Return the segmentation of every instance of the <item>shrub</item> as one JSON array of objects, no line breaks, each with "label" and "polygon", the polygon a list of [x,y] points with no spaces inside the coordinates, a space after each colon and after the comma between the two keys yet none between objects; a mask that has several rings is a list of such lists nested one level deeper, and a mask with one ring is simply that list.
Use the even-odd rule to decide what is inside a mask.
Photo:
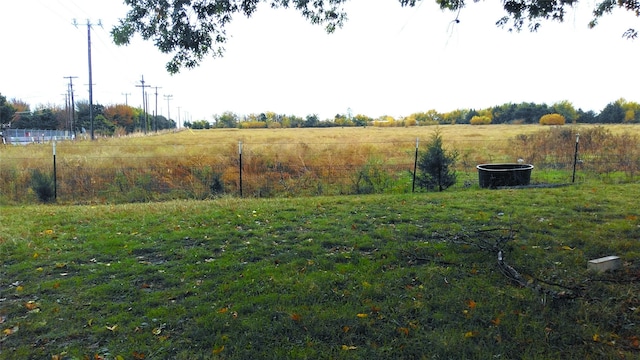
[{"label": "shrub", "polygon": [[541,125],[564,125],[566,121],[564,116],[561,115],[556,113],[552,113],[554,114],[549,114],[541,116],[540,121],[539,121]]},{"label": "shrub", "polygon": [[427,146],[427,152],[421,156],[417,165],[421,173],[417,178],[417,184],[421,187],[431,190],[436,190],[441,191],[455,184],[457,179],[455,171],[451,170],[457,160],[458,154],[456,151],[450,152],[445,151],[442,146],[442,138],[440,133],[437,129]]},{"label": "shrub", "polygon": [[381,193],[390,186],[392,181],[391,177],[384,169],[384,164],[382,160],[376,159],[369,159],[365,165],[358,171],[353,179],[353,191],[357,194],[366,194]]},{"label": "shrub", "polygon": [[47,174],[42,172],[38,169],[31,172],[31,187],[36,194],[38,198],[38,200],[44,203],[50,202],[54,199],[55,195],[54,183],[52,175]]},{"label": "shrub", "polygon": [[476,116],[478,115],[471,117],[470,124],[473,125],[484,125],[491,124],[492,121],[490,117],[486,116]]}]

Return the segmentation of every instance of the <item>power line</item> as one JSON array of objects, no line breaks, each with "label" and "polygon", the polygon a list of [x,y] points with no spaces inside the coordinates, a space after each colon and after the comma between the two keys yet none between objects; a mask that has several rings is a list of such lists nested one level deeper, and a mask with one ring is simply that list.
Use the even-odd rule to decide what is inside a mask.
[{"label": "power line", "polygon": [[157,108],[158,102],[158,89],[162,87],[155,86],[155,109],[154,124],[155,132],[159,131],[158,130],[157,125],[158,112]]},{"label": "power line", "polygon": [[142,89],[143,106],[143,110],[145,118],[144,132],[146,135],[147,131],[147,128],[148,118],[146,102],[146,92],[145,88],[150,87],[152,86],[148,85],[145,85],[145,82],[143,74],[140,81],[141,85],[136,85],[136,87],[141,87]]},{"label": "power line", "polygon": [[125,96],[125,105],[128,106],[128,95],[131,95],[131,93],[123,93],[121,94]]},{"label": "power line", "polygon": [[[88,47],[88,58],[89,80],[89,106],[90,126],[90,130],[91,140],[95,140],[94,133],[93,98],[92,66],[91,51],[91,29],[93,25],[88,18],[87,21]],[[98,26],[102,27],[101,20],[98,20]],[[74,18],[73,23],[77,28],[77,22]]]},{"label": "power line", "polygon": [[169,94],[168,95],[164,95],[164,97],[167,101],[168,109],[168,113],[167,120],[171,121],[170,120],[170,100],[172,100],[173,95]]},{"label": "power line", "polygon": [[71,132],[74,132],[75,114],[75,104],[74,100],[73,81],[74,78],[77,78],[77,76],[67,76],[63,78],[69,79],[68,89],[68,93],[71,105],[70,106],[70,120],[69,127]]}]

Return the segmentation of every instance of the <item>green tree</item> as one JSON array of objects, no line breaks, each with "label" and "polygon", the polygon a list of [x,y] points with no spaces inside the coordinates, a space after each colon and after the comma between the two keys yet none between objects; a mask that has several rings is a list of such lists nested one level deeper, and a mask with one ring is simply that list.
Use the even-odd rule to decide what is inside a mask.
[{"label": "green tree", "polygon": [[[268,3],[274,8],[294,8],[313,24],[324,25],[327,32],[332,33],[345,22],[347,17],[343,6],[348,0],[191,0],[170,1],[163,0],[125,0],[129,8],[126,16],[110,31],[115,43],[119,45],[128,45],[135,34],[140,34],[144,40],[151,40],[161,52],[173,55],[166,67],[170,73],[176,73],[183,68],[191,68],[197,66],[206,55],[222,56],[227,38],[226,28],[236,14],[249,17],[255,12],[260,3]],[[503,0],[503,5],[506,15],[498,21],[497,25],[518,31],[527,26],[533,31],[538,29],[542,20],[551,20],[563,21],[567,9],[577,4],[579,0]],[[598,0],[590,26],[595,26],[598,19],[617,7],[628,10],[640,17],[640,0]],[[435,0],[441,8],[458,13],[466,6],[467,0]],[[434,0],[396,0],[403,6],[415,6],[421,2]],[[628,29],[624,35],[629,38],[637,37],[637,32],[633,29]]]},{"label": "green tree", "polygon": [[10,104],[12,103],[7,102],[6,97],[0,93],[0,130],[6,127],[10,127],[11,122],[12,118],[16,111],[16,109]]},{"label": "green tree", "polygon": [[239,118],[237,114],[233,113],[234,112],[227,111],[220,115],[218,115],[214,116],[215,122],[215,127],[220,128],[234,128],[238,127],[238,122]]},{"label": "green tree", "polygon": [[625,118],[625,111],[620,103],[621,102],[614,102],[608,104],[600,113],[597,117],[597,121],[604,124],[611,123],[622,123]]},{"label": "green tree", "polygon": [[568,123],[575,123],[578,117],[578,114],[576,110],[573,106],[572,103],[566,100],[564,100],[554,104],[551,109],[556,113],[562,115]]},{"label": "green tree", "polygon": [[[77,101],[76,104],[78,112],[77,116],[76,129],[80,131],[83,127],[87,133],[88,131],[89,133],[91,124],[89,108],[89,102],[85,100]],[[93,104],[94,128],[96,130],[99,126],[96,121],[97,115],[104,115],[105,106],[98,104]],[[100,126],[104,126],[106,125],[101,123]]]},{"label": "green tree", "polygon": [[436,190],[441,191],[455,184],[457,179],[456,173],[452,168],[457,160],[458,154],[454,151],[446,151],[443,147],[443,141],[440,131],[436,130],[427,145],[427,152],[420,156],[417,166],[420,171],[420,173],[416,180],[418,185],[429,190]]},{"label": "green tree", "polygon": [[309,114],[311,115],[307,115],[304,123],[304,127],[316,127],[319,125],[320,121],[317,115],[318,114]]}]

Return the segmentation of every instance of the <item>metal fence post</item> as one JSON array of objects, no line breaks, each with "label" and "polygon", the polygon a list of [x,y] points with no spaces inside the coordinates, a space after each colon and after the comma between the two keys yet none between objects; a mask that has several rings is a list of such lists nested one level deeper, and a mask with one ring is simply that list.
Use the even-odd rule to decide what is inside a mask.
[{"label": "metal fence post", "polygon": [[57,179],[56,160],[56,142],[54,141],[52,142],[53,146],[53,176],[54,196],[54,200],[57,200]]},{"label": "metal fence post", "polygon": [[419,142],[419,138],[416,138],[415,154],[414,165],[413,177],[412,186],[412,192],[415,192],[416,175],[417,171],[418,154]]},{"label": "metal fence post", "polygon": [[572,179],[572,183],[574,183],[575,182],[576,168],[578,154],[579,140],[579,134],[577,134],[576,137],[575,150],[574,155],[573,172]]},{"label": "metal fence post", "polygon": [[239,141],[238,147],[239,159],[239,185],[240,197],[243,197],[243,187],[242,168],[243,168],[242,163],[242,141]]}]

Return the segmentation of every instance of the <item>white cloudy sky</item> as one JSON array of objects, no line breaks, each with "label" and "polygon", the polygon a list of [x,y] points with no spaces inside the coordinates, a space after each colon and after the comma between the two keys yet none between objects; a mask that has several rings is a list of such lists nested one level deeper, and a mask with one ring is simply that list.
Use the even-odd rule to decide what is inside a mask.
[{"label": "white cloudy sky", "polygon": [[[509,102],[553,103],[568,99],[577,108],[599,111],[610,102],[622,97],[632,101],[640,101],[640,75],[636,65],[640,57],[640,41],[623,40],[621,35],[627,28],[640,25],[638,18],[621,11],[604,18],[596,29],[586,28],[595,0],[582,0],[580,7],[569,13],[564,24],[545,23],[538,33],[510,33],[494,25],[502,15],[499,0],[486,0],[470,4],[460,13],[458,25],[452,22],[456,14],[440,11],[432,0],[416,8],[401,8],[397,0],[351,0],[347,5],[349,20],[343,28],[328,36],[321,27],[309,24],[293,10],[273,10],[263,5],[251,19],[238,17],[228,29],[231,36],[224,59],[207,58],[200,67],[172,76],[166,73],[164,65],[169,58],[139,38],[127,47],[117,47],[110,41],[109,30],[128,10],[121,0],[21,0],[4,2],[0,11],[0,93],[10,99],[24,100],[34,108],[39,104],[63,104],[68,81],[64,76],[75,76],[76,99],[88,99],[87,19],[96,24],[100,19],[105,28],[95,27],[92,33],[93,102],[105,105],[125,102],[125,93],[131,106],[142,106],[142,88],[136,86],[143,75],[148,85],[158,86],[158,113],[176,119],[179,106],[182,119],[211,119],[214,114],[231,111],[242,115],[270,111],[301,116],[315,113],[324,119],[351,110],[353,114],[403,116],[432,109],[444,112],[460,108],[484,108]],[[152,112],[155,105],[154,88],[149,90]],[[80,25],[77,29],[71,24],[74,17]],[[164,95],[173,95],[169,106]]]}]

